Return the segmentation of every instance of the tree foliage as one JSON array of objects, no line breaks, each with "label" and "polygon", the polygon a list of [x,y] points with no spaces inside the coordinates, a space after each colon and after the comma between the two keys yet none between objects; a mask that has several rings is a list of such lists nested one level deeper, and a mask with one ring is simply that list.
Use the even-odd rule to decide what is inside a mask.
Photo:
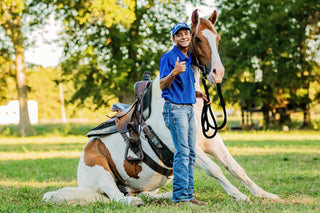
[{"label": "tree foliage", "polygon": [[[219,18],[218,26],[219,30],[222,34],[222,40],[219,47],[227,72],[227,78],[225,82],[229,85],[229,89],[226,93],[234,103],[241,99],[243,104],[250,108],[259,106],[265,111],[265,121],[268,122],[269,111],[275,113],[275,108],[282,104],[281,101],[287,101],[296,107],[302,104],[308,104],[312,101],[309,96],[309,86],[312,81],[319,80],[320,73],[317,71],[319,66],[319,60],[314,57],[315,53],[319,50],[319,17],[320,5],[318,1],[288,0],[275,1],[259,0],[246,1],[242,0],[219,0],[219,8],[221,11]],[[316,42],[318,47],[310,47],[310,41]]]},{"label": "tree foliage", "polygon": [[[186,21],[186,17],[183,13],[183,6],[178,6],[178,1],[109,1],[92,1],[98,3],[94,6],[95,12],[92,9],[93,5],[89,6],[91,1],[57,1],[51,3],[57,6],[57,18],[63,18],[65,25],[65,59],[63,65],[64,74],[66,79],[70,78],[74,81],[76,89],[76,93],[71,101],[78,101],[82,104],[88,99],[92,98],[97,107],[107,106],[112,97],[117,98],[122,102],[131,103],[134,97],[133,83],[141,78],[144,71],[150,71],[155,75],[158,68],[158,61],[162,53],[170,47],[171,43],[170,32],[172,23],[178,21]],[[118,19],[114,18],[110,19],[107,10],[111,10],[114,16],[121,14]],[[121,6],[127,5],[125,11]]]}]

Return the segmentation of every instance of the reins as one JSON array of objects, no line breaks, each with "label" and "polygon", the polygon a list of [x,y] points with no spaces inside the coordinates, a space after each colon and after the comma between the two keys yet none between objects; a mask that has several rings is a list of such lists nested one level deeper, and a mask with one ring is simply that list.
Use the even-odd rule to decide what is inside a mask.
[{"label": "reins", "polygon": [[[209,103],[210,99],[207,85],[204,77],[202,77],[202,82],[204,86],[205,90],[205,93],[208,99],[208,101],[204,100],[204,102],[201,115],[201,121],[202,131],[205,137],[210,139],[211,138],[216,137],[214,136],[218,133],[216,132],[221,129],[226,125],[227,121],[227,117],[224,99],[222,94],[220,82],[216,84],[217,88],[218,95],[220,100],[220,104],[223,110],[224,118],[223,123],[219,126],[218,127],[217,122]],[[208,133],[211,128],[215,131],[210,135]],[[211,124],[209,119],[212,118],[213,122],[214,125]],[[209,110],[210,116],[209,118],[208,114],[208,110]]]},{"label": "reins", "polygon": [[[209,93],[207,84],[206,83],[205,75],[207,75],[208,74],[205,67],[206,66],[200,65],[194,48],[193,41],[191,38],[191,43],[194,55],[196,65],[200,71],[202,67],[202,81],[208,101],[204,100],[201,116],[201,121],[202,131],[205,137],[209,139],[213,138],[218,133],[216,132],[226,126],[227,120],[227,116],[224,99],[222,94],[220,82],[216,84],[217,88],[217,92],[220,100],[220,104],[223,110],[224,118],[223,123],[219,126],[217,125],[217,121],[215,116],[210,105],[212,104],[208,104],[210,101]],[[208,133],[211,129],[215,131],[210,135],[209,133]],[[210,122],[210,118],[211,118],[213,122],[213,126]],[[208,113],[210,113],[210,117],[209,118]]]}]

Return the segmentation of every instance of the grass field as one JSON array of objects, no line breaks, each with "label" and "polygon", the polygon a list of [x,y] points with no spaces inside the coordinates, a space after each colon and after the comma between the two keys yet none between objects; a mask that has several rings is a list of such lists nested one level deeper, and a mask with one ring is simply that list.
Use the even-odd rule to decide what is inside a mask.
[{"label": "grass field", "polygon": [[[59,136],[49,135],[23,138],[11,137],[0,137],[0,212],[320,212],[320,133],[312,131],[276,132],[261,131],[257,132],[228,132],[220,133],[229,150],[239,164],[243,167],[254,182],[267,191],[277,194],[283,199],[285,203],[278,203],[268,200],[253,197],[246,188],[227,171],[223,169],[227,178],[244,193],[251,197],[252,203],[237,202],[226,194],[217,181],[207,175],[197,167],[195,171],[195,193],[197,198],[208,202],[209,206],[201,207],[189,206],[185,204],[174,204],[168,200],[156,200],[142,197],[147,206],[138,208],[112,202],[106,203],[99,203],[83,206],[78,205],[74,206],[47,204],[40,200],[45,192],[68,186],[76,186],[76,171],[79,158],[84,145],[87,139],[83,136]],[[162,192],[171,191],[172,185],[170,184],[160,190]]]}]

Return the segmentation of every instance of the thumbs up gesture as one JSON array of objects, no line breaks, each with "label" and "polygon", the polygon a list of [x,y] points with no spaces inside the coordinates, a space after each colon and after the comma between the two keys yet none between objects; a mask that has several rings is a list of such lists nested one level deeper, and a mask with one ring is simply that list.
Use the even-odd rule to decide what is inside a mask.
[{"label": "thumbs up gesture", "polygon": [[174,72],[175,75],[177,75],[184,72],[186,70],[186,66],[184,60],[183,62],[179,62],[179,58],[178,56],[175,64],[175,66],[172,72]]}]

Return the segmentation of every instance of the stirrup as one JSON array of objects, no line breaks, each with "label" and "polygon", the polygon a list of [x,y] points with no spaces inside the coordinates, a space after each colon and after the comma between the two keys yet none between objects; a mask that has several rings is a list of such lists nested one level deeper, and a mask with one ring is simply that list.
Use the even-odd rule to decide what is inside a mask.
[{"label": "stirrup", "polygon": [[[128,138],[126,148],[125,155],[125,159],[129,162],[133,163],[137,163],[143,160],[144,158],[144,154],[142,150],[141,143],[140,139],[139,138],[133,139],[135,138]],[[136,146],[131,148],[133,149],[137,149],[139,150],[134,150],[134,153],[138,156],[136,157],[128,156],[128,151],[130,147],[131,146]]]},{"label": "stirrup", "polygon": [[[141,145],[141,141],[138,134],[134,124],[133,123],[129,123],[127,126],[128,131],[130,132],[134,131],[136,133],[137,137],[133,137],[132,134],[126,139],[126,143],[125,158],[128,162],[135,163],[137,163],[143,160],[144,156],[144,154]],[[128,156],[128,152],[129,148],[138,156],[136,157],[130,157]]]}]

